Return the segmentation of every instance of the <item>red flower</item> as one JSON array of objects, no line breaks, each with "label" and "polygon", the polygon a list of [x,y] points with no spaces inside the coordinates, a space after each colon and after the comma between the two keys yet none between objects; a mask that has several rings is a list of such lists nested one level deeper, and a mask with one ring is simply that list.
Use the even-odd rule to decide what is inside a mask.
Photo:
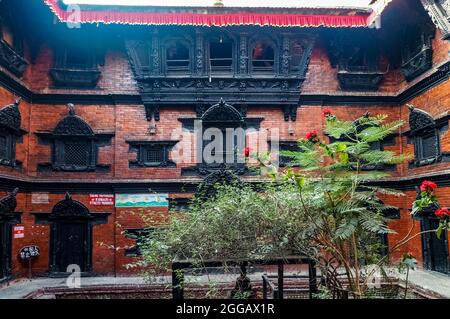
[{"label": "red flower", "polygon": [[426,181],[423,181],[420,187],[420,190],[423,192],[430,192],[434,191],[437,187],[437,184],[433,182],[425,180]]},{"label": "red flower", "polygon": [[332,115],[332,110],[329,108],[324,108],[322,112],[324,117],[332,116],[333,114]]},{"label": "red flower", "polygon": [[251,150],[250,147],[245,147],[243,152],[245,157],[249,157],[250,155]]},{"label": "red flower", "polygon": [[435,213],[436,217],[441,218],[441,219],[446,217],[450,215],[450,212],[448,208],[440,208],[435,211]]},{"label": "red flower", "polygon": [[313,131],[308,132],[305,136],[306,139],[310,141],[313,141],[317,139],[317,136],[318,134],[316,130],[311,130]]}]

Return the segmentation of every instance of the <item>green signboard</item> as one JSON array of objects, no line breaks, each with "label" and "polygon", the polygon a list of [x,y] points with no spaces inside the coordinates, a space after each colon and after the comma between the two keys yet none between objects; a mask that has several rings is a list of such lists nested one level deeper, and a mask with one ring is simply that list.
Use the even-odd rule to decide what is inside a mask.
[{"label": "green signboard", "polygon": [[168,194],[116,194],[115,201],[115,206],[118,207],[168,207]]}]

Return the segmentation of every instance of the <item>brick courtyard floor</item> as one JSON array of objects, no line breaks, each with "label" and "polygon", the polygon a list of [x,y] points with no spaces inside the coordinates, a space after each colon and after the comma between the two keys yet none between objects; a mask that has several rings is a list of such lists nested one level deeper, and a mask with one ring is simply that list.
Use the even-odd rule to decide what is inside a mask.
[{"label": "brick courtyard floor", "polygon": [[[21,299],[26,297],[43,288],[67,288],[67,278],[33,278],[32,280],[24,279],[15,280],[3,285],[0,289],[0,299]],[[418,270],[410,272],[409,283],[410,287],[415,287],[434,295],[438,294],[444,298],[450,298],[450,276],[435,272]],[[81,288],[93,286],[134,286],[144,285],[150,283],[143,277],[81,277]],[[219,282],[233,282],[236,278],[236,274],[228,275],[211,275],[209,279]],[[194,282],[204,283],[208,281],[207,276],[196,276],[194,277],[186,276],[187,282]],[[170,284],[171,277],[159,277],[154,279],[153,283],[164,284]],[[249,276],[253,282],[260,281],[262,273],[254,273]],[[404,275],[400,275],[400,279],[404,279]]]}]

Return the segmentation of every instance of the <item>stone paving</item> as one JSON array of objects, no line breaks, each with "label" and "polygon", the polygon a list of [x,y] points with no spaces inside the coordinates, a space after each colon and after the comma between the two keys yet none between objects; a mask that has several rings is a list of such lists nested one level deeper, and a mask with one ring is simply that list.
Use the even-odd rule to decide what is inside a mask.
[{"label": "stone paving", "polygon": [[[31,280],[27,279],[23,279],[12,281],[8,284],[3,284],[0,288],[0,299],[22,299],[42,288],[63,288],[67,287],[67,278],[34,278]],[[428,291],[450,299],[450,276],[435,272],[416,270],[410,272],[409,279],[409,285],[418,287],[422,290]],[[128,285],[142,285],[150,283],[142,277],[81,277],[81,287],[98,286],[107,286],[116,285],[121,286]],[[236,278],[236,274],[223,275],[218,275],[186,276],[186,282],[206,282],[209,280],[214,280],[218,282],[234,282]],[[153,282],[161,284],[165,283],[169,284],[171,279],[169,276],[163,277],[154,278]],[[249,275],[251,280],[255,282],[261,279],[262,272]],[[400,275],[400,279],[404,279],[405,275]]]}]

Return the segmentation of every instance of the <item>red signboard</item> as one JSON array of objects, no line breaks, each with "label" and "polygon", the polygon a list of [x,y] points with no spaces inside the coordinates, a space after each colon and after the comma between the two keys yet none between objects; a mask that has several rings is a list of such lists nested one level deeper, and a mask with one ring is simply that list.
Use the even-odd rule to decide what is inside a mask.
[{"label": "red signboard", "polygon": [[95,206],[114,206],[114,195],[110,194],[90,194],[89,197],[89,204]]},{"label": "red signboard", "polygon": [[14,238],[24,238],[24,226],[14,226],[13,230],[13,234]]}]

